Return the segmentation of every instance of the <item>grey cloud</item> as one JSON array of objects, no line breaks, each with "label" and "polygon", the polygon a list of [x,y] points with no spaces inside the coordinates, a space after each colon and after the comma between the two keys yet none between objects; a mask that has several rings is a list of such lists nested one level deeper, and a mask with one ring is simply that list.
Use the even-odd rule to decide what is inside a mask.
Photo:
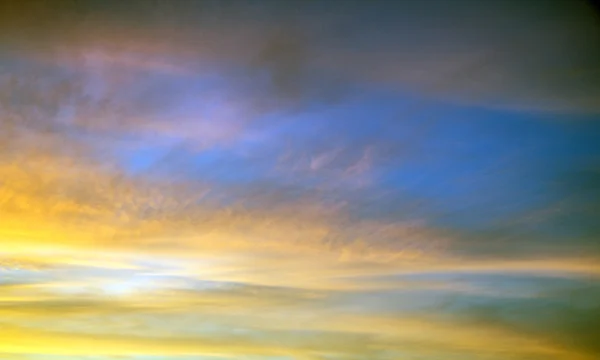
[{"label": "grey cloud", "polygon": [[[600,229],[596,220],[600,213],[600,186],[597,164],[591,151],[588,161],[583,160],[584,165],[568,164],[565,170],[553,169],[538,185],[545,197],[523,210],[511,212],[509,216],[491,217],[483,229],[468,231],[456,230],[454,249],[458,254],[473,256],[516,256],[520,257],[552,255],[583,258],[597,255],[600,250],[598,236]],[[449,214],[456,216],[469,215],[468,211],[464,214]]]},{"label": "grey cloud", "polygon": [[[522,109],[561,111],[598,111],[599,72],[594,60],[600,53],[598,46],[600,35],[598,23],[590,7],[580,1],[551,1],[544,8],[516,1],[477,2],[464,1],[409,2],[344,2],[264,2],[252,4],[236,2],[155,2],[150,6],[144,2],[88,2],[66,3],[56,7],[46,2],[24,5],[6,2],[2,14],[4,43],[33,53],[50,49],[54,52],[70,47],[83,50],[85,46],[111,47],[117,51],[142,51],[151,56],[174,57],[187,66],[219,62],[226,64],[248,66],[261,79],[261,70],[271,80],[275,90],[267,96],[314,97],[327,84],[334,92],[343,88],[334,84],[350,84],[357,81],[374,81],[405,89],[417,89],[426,95],[454,101]],[[252,87],[261,87],[260,82],[253,82]]]},{"label": "grey cloud", "polygon": [[442,309],[442,313],[459,321],[456,323],[466,326],[480,323],[487,324],[493,324],[521,333],[525,336],[538,336],[549,339],[568,348],[580,351],[591,356],[599,356],[600,349],[597,339],[598,333],[597,329],[600,324],[600,309],[597,305],[600,299],[600,288],[597,282],[581,280],[569,281],[547,281],[536,285],[547,288],[539,292],[538,296],[525,298],[485,299],[469,296],[454,296]]}]

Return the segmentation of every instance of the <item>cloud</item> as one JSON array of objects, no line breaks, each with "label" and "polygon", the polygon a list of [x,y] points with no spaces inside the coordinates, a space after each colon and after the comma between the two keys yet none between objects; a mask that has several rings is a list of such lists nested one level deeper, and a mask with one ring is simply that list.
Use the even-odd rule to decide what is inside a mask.
[{"label": "cloud", "polygon": [[[584,346],[572,345],[554,337],[552,330],[532,333],[527,329],[507,327],[491,321],[465,324],[471,317],[467,314],[449,318],[444,308],[429,309],[432,299],[426,292],[438,292],[439,300],[457,295],[508,301],[522,299],[519,288],[513,285],[506,287],[501,296],[494,295],[467,276],[476,276],[497,285],[494,275],[512,273],[514,278],[527,280],[533,274],[559,277],[546,284],[558,284],[539,294],[551,300],[563,299],[557,279],[570,284],[598,274],[589,272],[593,264],[583,264],[580,258],[569,263],[533,262],[470,263],[440,259],[401,261],[388,267],[365,262],[363,256],[337,263],[320,251],[302,255],[298,248],[288,247],[286,251],[277,251],[271,256],[245,250],[241,253],[229,252],[213,258],[207,255],[168,259],[165,254],[123,253],[117,264],[103,268],[103,257],[98,254],[71,264],[41,253],[36,263],[49,262],[52,266],[36,266],[35,272],[41,273],[43,280],[31,282],[25,286],[5,289],[0,301],[3,323],[0,334],[5,340],[0,348],[4,352],[20,354],[89,355],[91,348],[102,347],[95,355],[162,355],[166,356],[201,355],[239,356],[250,354],[268,356],[291,354],[299,356],[332,356],[342,358],[356,356],[386,357],[382,354],[417,354],[439,358],[453,354],[460,357],[487,354],[491,359],[516,358],[592,359]],[[416,283],[393,286],[364,281],[365,276],[416,276]],[[464,277],[462,283],[448,283],[445,287],[425,280],[436,275]],[[8,270],[27,279],[36,279],[28,270],[13,266]],[[532,300],[541,301],[539,297],[524,297]]]},{"label": "cloud", "polygon": [[[413,130],[419,114],[402,121],[376,113],[366,135],[363,116],[347,120],[339,102],[319,119],[306,120],[306,128],[289,126],[305,120],[294,118],[323,98],[309,93],[305,108],[279,104],[260,70],[272,71],[277,87],[322,87],[311,78],[338,71],[347,82],[374,81],[378,75],[370,73],[391,67],[390,75],[381,76],[383,82],[398,82],[401,88],[419,88],[418,84],[435,82],[403,73],[424,67],[424,77],[443,77],[460,69],[482,57],[506,68],[507,93],[513,93],[512,77],[529,81],[520,67],[543,68],[546,62],[522,65],[510,40],[516,30],[502,32],[508,25],[501,14],[517,14],[514,26],[540,35],[540,53],[549,66],[564,67],[557,58],[545,55],[563,47],[580,45],[568,42],[587,26],[595,30],[580,7],[558,3],[538,20],[529,20],[530,8],[514,3],[496,3],[487,9],[462,3],[438,6],[449,10],[438,31],[423,26],[437,20],[417,3],[393,6],[382,2],[364,10],[358,3],[349,5],[345,16],[334,16],[329,4],[299,6],[297,15],[276,4],[215,6],[187,3],[146,7],[139,1],[125,7],[116,3],[51,6],[44,2],[33,5],[6,4],[6,46],[30,54],[11,62],[8,55],[7,75],[3,79],[2,126],[11,130],[4,132],[2,156],[9,165],[3,170],[12,183],[28,183],[35,195],[7,195],[31,190],[5,188],[5,209],[12,211],[43,193],[48,204],[38,207],[62,220],[63,226],[81,228],[87,220],[108,216],[99,233],[106,237],[138,237],[149,229],[175,227],[159,224],[158,216],[185,229],[187,223],[203,220],[202,206],[194,208],[195,202],[238,203],[263,202],[271,208],[278,202],[311,198],[347,213],[381,211],[410,221],[436,218],[435,203],[423,195],[408,196],[414,188],[377,189],[389,174],[390,168],[433,158],[428,147],[409,144],[430,140],[417,129],[401,140],[390,135],[406,131],[400,122]],[[186,191],[174,190],[172,184],[144,184],[141,175],[181,180]],[[551,22],[562,8],[574,18],[582,18],[581,29],[569,23]],[[484,13],[489,20],[488,33],[471,34],[470,27],[478,28],[480,20],[470,14]],[[162,66],[171,65],[191,69],[191,81]],[[382,14],[399,14],[408,21],[391,21],[384,15],[375,27],[372,19]],[[27,22],[31,14],[45,14],[46,22]],[[496,94],[497,88],[488,89],[476,88],[476,94]],[[53,175],[41,175],[37,167],[43,162]],[[565,34],[556,47],[548,34]],[[463,71],[476,78],[479,70],[468,65]],[[475,242],[456,242],[459,253]],[[80,68],[64,58],[81,56]],[[489,49],[500,52],[498,59],[484,56]],[[132,188],[143,188],[146,195],[130,194]],[[445,94],[439,96],[464,98],[468,93]],[[489,234],[451,235],[479,238]],[[30,171],[14,170],[26,162]],[[584,109],[578,102],[563,106]],[[386,37],[379,33],[399,34],[398,38]],[[587,61],[586,51],[574,51]],[[262,119],[283,114],[286,119]],[[272,154],[282,152],[280,163]],[[86,178],[85,185],[73,177]],[[436,61],[440,51],[444,62]],[[342,33],[355,34],[351,40]],[[137,170],[139,178],[129,178]],[[66,202],[54,207],[60,198]],[[220,208],[212,203],[206,209]],[[419,25],[411,18],[423,19]],[[212,60],[225,64],[217,67]]]},{"label": "cloud", "polygon": [[598,356],[600,349],[594,339],[594,329],[598,322],[598,310],[595,304],[599,293],[597,284],[592,281],[583,280],[565,282],[554,279],[547,283],[546,288],[538,293],[538,297],[514,299],[488,299],[488,301],[479,301],[465,297],[457,297],[446,306],[452,307],[453,318],[458,319],[460,324],[477,324],[484,323],[503,328],[509,331],[521,331],[535,337],[542,334],[555,343],[578,351],[591,357]]},{"label": "cloud", "polygon": [[[296,4],[293,11],[279,3],[213,5],[184,2],[173,4],[159,2],[150,7],[143,2],[131,2],[127,7],[116,3],[51,6],[44,2],[29,5],[5,4],[2,21],[5,46],[43,57],[63,57],[67,54],[77,54],[84,59],[92,54],[106,54],[102,63],[167,73],[195,71],[204,66],[248,67],[254,79],[269,78],[274,88],[268,95],[290,99],[323,95],[323,85],[357,81],[374,81],[401,88],[418,88],[426,94],[447,99],[502,107],[557,111],[598,111],[597,94],[597,73],[593,60],[597,54],[598,27],[592,12],[584,2],[553,1],[541,14],[536,8],[517,2],[495,2],[484,5],[467,1],[451,2],[438,1],[429,8],[415,1],[398,4],[379,2],[367,7],[357,2],[346,4],[343,15],[336,11],[337,4],[330,2],[319,4]],[[53,20],[30,22],[31,17]],[[261,87],[260,79],[252,87]],[[318,81],[325,76],[329,81]],[[444,12],[443,20],[437,15]]]},{"label": "cloud", "polygon": [[[516,358],[592,359],[582,353],[575,353],[539,339],[528,339],[517,333],[509,333],[499,328],[484,326],[466,328],[457,332],[455,328],[448,324],[412,319],[388,322],[380,319],[361,324],[381,327],[391,332],[382,338],[359,332],[314,331],[289,331],[279,330],[275,332],[263,330],[250,337],[244,333],[221,335],[185,337],[158,337],[94,335],[35,330],[5,326],[2,331],[3,338],[8,340],[2,350],[11,353],[31,353],[31,349],[48,354],[73,355],[86,354],[90,346],[98,346],[101,355],[132,355],[136,354],[173,355],[212,355],[233,356],[245,354],[277,356],[285,353],[300,356],[334,356],[342,358],[360,355],[365,356],[377,356],[384,348],[391,353],[409,353],[425,343],[429,345],[427,350],[421,353],[427,356],[444,356],[441,354],[476,354],[483,350],[493,359],[499,359],[507,355]],[[359,326],[361,321],[354,318],[352,324]],[[424,336],[425,330],[430,336]]]},{"label": "cloud", "polygon": [[[593,124],[558,124],[532,113],[598,113],[594,54],[597,29],[583,3],[554,2],[542,10],[515,2],[435,2],[426,6],[416,2],[347,3],[342,12],[336,2],[282,4],[276,3],[141,2],[0,3],[0,46],[3,51],[0,85],[0,283],[1,352],[16,356],[171,356],[263,357],[286,356],[302,359],[390,359],[417,356],[427,359],[479,358],[500,359],[593,359],[598,349],[592,339],[597,310],[581,299],[596,298],[595,290],[538,288],[539,284],[598,280],[600,269],[594,240],[597,188],[593,169],[580,172],[583,150],[593,154]],[[538,277],[528,289],[498,281],[499,275],[523,279]],[[524,323],[512,324],[504,310],[525,315]],[[462,276],[468,280],[434,280],[441,275]],[[566,179],[554,188],[551,179]]]}]

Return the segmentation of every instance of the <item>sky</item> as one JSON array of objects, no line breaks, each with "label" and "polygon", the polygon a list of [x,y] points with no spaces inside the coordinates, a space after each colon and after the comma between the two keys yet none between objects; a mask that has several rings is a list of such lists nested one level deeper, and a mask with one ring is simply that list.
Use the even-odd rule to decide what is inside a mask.
[{"label": "sky", "polygon": [[512,0],[291,1],[91,0],[23,1],[1,0],[0,9],[0,360],[592,360],[600,358],[600,61],[600,15],[593,3],[578,0],[537,3]]}]

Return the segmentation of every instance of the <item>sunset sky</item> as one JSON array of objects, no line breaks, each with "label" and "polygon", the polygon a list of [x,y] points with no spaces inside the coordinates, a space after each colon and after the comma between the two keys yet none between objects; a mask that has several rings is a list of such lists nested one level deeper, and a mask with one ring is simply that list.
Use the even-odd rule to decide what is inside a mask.
[{"label": "sunset sky", "polygon": [[301,1],[75,0],[35,1],[0,0],[0,360],[596,360],[600,355],[600,15],[591,2],[494,0]]}]

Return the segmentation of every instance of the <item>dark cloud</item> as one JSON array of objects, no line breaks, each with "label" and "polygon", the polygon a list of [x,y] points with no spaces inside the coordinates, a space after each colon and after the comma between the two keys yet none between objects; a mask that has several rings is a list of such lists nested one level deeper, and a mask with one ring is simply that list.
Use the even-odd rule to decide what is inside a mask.
[{"label": "dark cloud", "polygon": [[[598,56],[599,30],[591,9],[582,1],[552,1],[543,8],[515,1],[495,1],[483,3],[466,1],[436,1],[426,5],[419,2],[371,2],[367,5],[361,2],[263,2],[254,4],[237,2],[126,2],[65,1],[58,5],[42,1],[21,4],[4,1],[1,21],[4,46],[51,59],[65,51],[82,55],[94,48],[117,54],[137,52],[149,58],[161,58],[194,70],[201,64],[252,68],[253,87],[264,87],[259,79],[267,79],[274,87],[268,96],[321,98],[325,85],[361,81],[387,83],[396,88],[415,90],[441,98],[492,106],[557,111],[598,111],[599,74],[595,60]],[[151,66],[148,62],[138,61],[138,67]]]}]

